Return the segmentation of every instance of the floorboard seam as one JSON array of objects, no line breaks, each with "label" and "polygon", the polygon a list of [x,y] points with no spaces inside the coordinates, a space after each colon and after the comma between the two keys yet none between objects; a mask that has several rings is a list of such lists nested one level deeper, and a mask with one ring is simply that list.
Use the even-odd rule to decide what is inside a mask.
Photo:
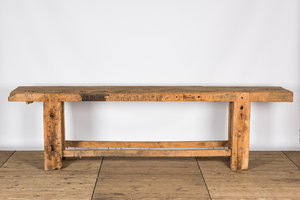
[{"label": "floorboard seam", "polygon": [[196,157],[195,158],[198,165],[198,167],[200,171],[202,177],[206,187],[210,200],[212,200],[209,190],[207,185],[203,174],[199,163]]},{"label": "floorboard seam", "polygon": [[288,155],[284,153],[284,151],[281,152],[294,164],[297,168],[298,167],[299,170],[300,168]]},{"label": "floorboard seam", "polygon": [[92,193],[91,200],[93,200],[94,193],[97,186],[97,184],[100,174],[101,168],[103,163],[104,157],[102,157],[100,166],[98,171],[97,178],[96,179],[94,188]]},{"label": "floorboard seam", "polygon": [[6,160],[1,166],[0,164],[0,168],[2,168],[2,167],[12,156],[16,151],[14,151]]}]

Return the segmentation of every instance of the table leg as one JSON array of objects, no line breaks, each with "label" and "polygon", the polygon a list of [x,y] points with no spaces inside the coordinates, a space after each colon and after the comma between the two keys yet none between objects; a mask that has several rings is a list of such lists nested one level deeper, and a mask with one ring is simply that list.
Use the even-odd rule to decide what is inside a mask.
[{"label": "table leg", "polygon": [[60,169],[62,166],[62,145],[63,147],[62,138],[62,132],[63,128],[62,123],[62,102],[58,102],[58,95],[52,94],[48,94],[50,95],[45,95],[44,108],[44,166],[45,170],[49,170]]},{"label": "table leg", "polygon": [[233,108],[234,104],[233,102],[229,102],[229,110],[228,114],[229,112],[228,119],[228,148],[231,149],[231,139],[232,131],[232,127],[233,123],[232,125],[233,119],[232,121],[233,117]]},{"label": "table leg", "polygon": [[238,93],[235,101],[231,103],[229,114],[231,111],[231,117],[229,120],[231,125],[229,129],[231,133],[230,142],[232,153],[230,162],[231,168],[234,171],[244,170],[248,169],[249,157],[249,143],[250,121],[250,108],[249,93]]},{"label": "table leg", "polygon": [[61,102],[61,127],[62,143],[62,150],[65,150],[65,122],[64,107],[64,102]]}]

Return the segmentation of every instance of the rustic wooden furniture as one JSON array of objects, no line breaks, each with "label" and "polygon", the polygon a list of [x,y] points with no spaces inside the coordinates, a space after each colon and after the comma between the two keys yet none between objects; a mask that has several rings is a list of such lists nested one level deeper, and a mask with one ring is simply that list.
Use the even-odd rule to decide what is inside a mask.
[{"label": "rustic wooden furniture", "polygon": [[[281,87],[213,87],[191,86],[100,86],[83,87],[71,86],[62,86],[42,87],[19,87],[12,91],[9,97],[9,101],[26,101],[27,104],[37,101],[42,101],[44,109],[44,166],[45,170],[61,169],[62,165],[62,158],[67,157],[100,156],[126,156],[189,157],[214,156],[230,156],[231,169],[235,171],[248,169],[249,157],[249,139],[250,117],[250,102],[293,102],[293,93]],[[229,112],[228,141],[201,141],[179,142],[118,142],[96,141],[71,141],[65,140],[64,113],[64,101],[208,101],[229,102]],[[120,148],[122,149],[74,150],[66,150],[67,147]],[[194,148],[205,148],[208,147],[227,147],[227,149],[219,149],[207,150]],[[193,150],[183,150],[179,148],[193,148]],[[157,150],[157,148],[174,148],[170,150],[161,149]],[[132,148],[149,148],[148,150],[134,149]]]}]

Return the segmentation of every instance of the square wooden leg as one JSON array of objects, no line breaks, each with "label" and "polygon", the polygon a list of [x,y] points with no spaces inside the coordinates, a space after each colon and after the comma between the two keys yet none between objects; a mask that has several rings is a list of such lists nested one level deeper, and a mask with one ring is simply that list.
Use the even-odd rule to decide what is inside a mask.
[{"label": "square wooden leg", "polygon": [[245,170],[248,169],[249,157],[249,143],[250,121],[250,108],[249,93],[238,93],[235,101],[231,103],[229,107],[230,111],[229,110],[230,115],[229,120],[230,127],[229,125],[230,144],[232,152],[231,157],[230,164],[233,171]]},{"label": "square wooden leg", "polygon": [[64,102],[61,102],[61,129],[62,145],[62,150],[65,150],[65,123],[64,108]]},{"label": "square wooden leg", "polygon": [[49,95],[45,95],[45,100],[43,105],[44,107],[44,168],[45,170],[49,170],[60,169],[62,166],[62,145],[63,147],[62,138],[62,102],[58,102],[58,95],[50,94]]},{"label": "square wooden leg", "polygon": [[229,110],[228,114],[229,112],[228,119],[228,148],[231,149],[231,141],[232,131],[233,119],[232,121],[233,117],[233,112],[234,104],[233,102],[229,102]]}]

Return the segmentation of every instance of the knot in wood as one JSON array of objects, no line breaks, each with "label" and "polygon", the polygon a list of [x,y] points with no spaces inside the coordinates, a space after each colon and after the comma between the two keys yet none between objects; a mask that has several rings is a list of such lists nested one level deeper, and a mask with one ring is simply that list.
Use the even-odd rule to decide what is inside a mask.
[{"label": "knot in wood", "polygon": [[50,115],[50,119],[51,117],[52,119],[55,117],[54,113],[51,113]]}]

